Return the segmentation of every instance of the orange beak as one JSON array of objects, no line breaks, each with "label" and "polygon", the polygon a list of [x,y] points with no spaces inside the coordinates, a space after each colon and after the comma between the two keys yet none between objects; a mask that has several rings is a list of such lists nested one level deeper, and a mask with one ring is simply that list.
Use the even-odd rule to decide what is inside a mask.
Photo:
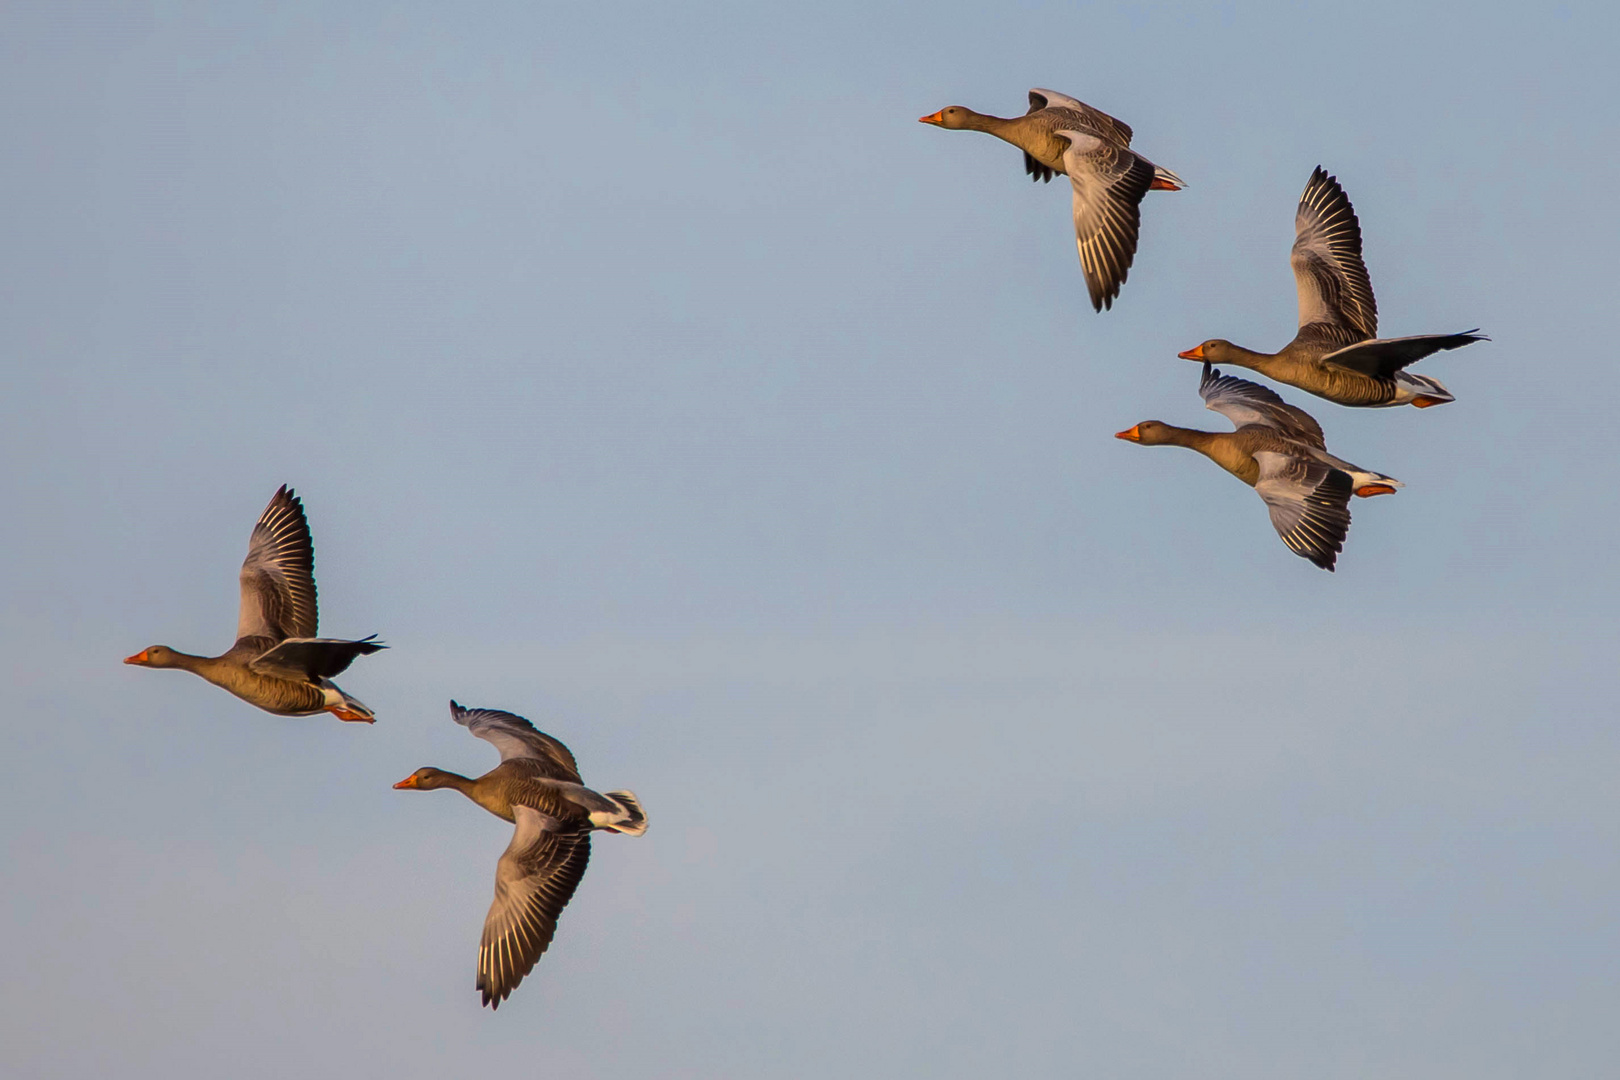
[{"label": "orange beak", "polygon": [[413,774],[391,786],[395,789],[412,789],[418,787],[415,775]]},{"label": "orange beak", "polygon": [[943,109],[933,114],[925,116],[919,118],[919,122],[938,125],[943,124],[943,119],[942,117]]},{"label": "orange beak", "polygon": [[1140,425],[1134,425],[1129,429],[1116,433],[1115,437],[1119,439],[1135,442],[1140,442]]},{"label": "orange beak", "polygon": [[123,660],[124,664],[141,665],[149,663],[148,650],[143,649],[142,651]]},{"label": "orange beak", "polygon": [[1178,357],[1189,360],[1200,361],[1205,359],[1202,349],[1202,344],[1191,349],[1178,353]]}]

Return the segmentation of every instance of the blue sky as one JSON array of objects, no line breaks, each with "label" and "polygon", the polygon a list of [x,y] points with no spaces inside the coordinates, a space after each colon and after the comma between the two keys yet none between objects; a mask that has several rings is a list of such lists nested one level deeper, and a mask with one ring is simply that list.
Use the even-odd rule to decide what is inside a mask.
[{"label": "blue sky", "polygon": [[[1108,1075],[1225,1077],[1590,1075],[1615,1058],[1619,799],[1615,793],[1617,374],[1611,357],[1620,85],[1608,54],[1620,20],[1608,6],[1338,5],[537,5],[11,4],[0,15],[1,256],[6,591],[0,626],[13,702],[0,798],[0,1058],[30,1077],[434,1076],[470,1066],[595,1077]],[[1213,336],[1272,350],[1293,336],[1292,207],[1317,163],[1337,175],[1357,207],[1385,334],[1485,330],[1494,340],[1423,362],[1459,399],[1434,410],[1348,410],[1283,389],[1321,421],[1334,452],[1407,483],[1396,497],[1360,502],[1336,575],[1288,554],[1254,495],[1199,456],[1110,438],[1143,418],[1221,430],[1178,351]],[[573,747],[588,783],[636,790],[653,823],[645,838],[604,837],[549,954],[498,1015],[478,1008],[472,966],[506,826],[458,797],[389,790],[418,765],[482,772],[495,754],[448,720],[446,700],[517,710]],[[235,576],[256,514],[283,481],[304,495],[315,537],[324,633],[389,640],[342,681],[380,714],[375,727],[269,717],[188,676],[123,668],[118,659],[151,643],[220,652],[235,626]],[[1113,312],[1092,314],[1074,254],[1066,189],[1030,185],[1011,146],[915,123],[947,103],[1011,115],[1032,85],[1068,92],[1130,122],[1138,148],[1192,185],[1147,199],[1139,255]]]}]

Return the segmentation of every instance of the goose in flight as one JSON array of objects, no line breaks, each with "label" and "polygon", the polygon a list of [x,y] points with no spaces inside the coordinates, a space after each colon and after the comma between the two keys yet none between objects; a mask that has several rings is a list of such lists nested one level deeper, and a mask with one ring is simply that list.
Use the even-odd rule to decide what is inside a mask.
[{"label": "goose in flight", "polygon": [[1296,210],[1296,237],[1290,258],[1298,292],[1299,328],[1295,338],[1275,355],[1256,352],[1216,338],[1177,354],[1184,359],[1241,366],[1344,406],[1378,407],[1411,404],[1421,409],[1455,400],[1440,381],[1403,370],[1434,352],[1458,348],[1486,338],[1477,331],[1378,339],[1376,304],[1363,258],[1359,221],[1338,180],[1316,167]]},{"label": "goose in flight", "polygon": [[1149,420],[1117,433],[1115,437],[1145,445],[1177,445],[1198,451],[1255,489],[1266,504],[1273,527],[1291,551],[1332,572],[1351,523],[1348,504],[1352,494],[1363,497],[1392,493],[1403,484],[1389,476],[1364,470],[1327,452],[1322,429],[1309,414],[1284,402],[1273,391],[1247,380],[1225,376],[1206,362],[1199,389],[1208,409],[1222,413],[1235,424],[1236,431],[1220,433],[1189,429]]},{"label": "goose in flight", "polygon": [[1003,118],[982,114],[960,106],[950,106],[919,120],[942,128],[985,131],[1023,150],[1025,169],[1032,179],[1048,183],[1056,173],[1066,175],[1071,180],[1073,217],[1078,253],[1094,310],[1110,308],[1127,276],[1137,248],[1140,216],[1139,205],[1148,189],[1179,190],[1187,185],[1175,174],[1154,164],[1131,149],[1132,130],[1128,125],[1076,99],[1038,87],[1029,92],[1030,107],[1023,117]]},{"label": "goose in flight", "polygon": [[398,789],[428,790],[447,787],[458,790],[480,806],[516,826],[510,844],[497,863],[494,899],[485,920],[479,951],[477,983],[484,1004],[497,1009],[535,965],[552,940],[560,914],[577,889],[590,856],[590,833],[596,829],[641,836],[648,822],[635,795],[624,790],[599,793],[584,786],[571,752],[559,741],[535,729],[528,720],[505,711],[465,708],[451,701],[452,719],[500,750],[501,764],[476,779],[425,766],[392,786]]},{"label": "goose in flight", "polygon": [[248,553],[240,571],[240,609],[237,639],[229,651],[214,657],[191,655],[163,645],[151,646],[123,661],[130,665],[188,670],[255,706],[277,715],[300,716],[329,712],[344,721],[375,722],[375,713],[330,681],[358,657],[386,648],[372,636],[358,640],[317,638],[317,598],[313,570],[313,546],[302,503],[284,484],[270,501],[253,530]]}]

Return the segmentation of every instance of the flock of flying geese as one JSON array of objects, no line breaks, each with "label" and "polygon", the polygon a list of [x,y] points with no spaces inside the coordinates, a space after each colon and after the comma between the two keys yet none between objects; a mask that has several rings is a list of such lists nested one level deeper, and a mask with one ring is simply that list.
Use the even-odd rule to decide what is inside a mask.
[{"label": "flock of flying geese", "polygon": [[[1477,332],[1378,339],[1376,305],[1362,258],[1359,222],[1337,180],[1316,168],[1299,203],[1292,259],[1299,294],[1299,330],[1293,341],[1275,354],[1257,353],[1216,338],[1178,355],[1204,364],[1200,392],[1208,408],[1228,416],[1237,430],[1214,434],[1146,420],[1117,435],[1145,445],[1176,445],[1198,450],[1254,488],[1269,508],[1272,523],[1290,550],[1331,571],[1350,524],[1349,498],[1394,493],[1400,481],[1356,466],[1327,452],[1322,430],[1313,418],[1256,383],[1219,373],[1214,362],[1243,367],[1346,406],[1429,406],[1454,400],[1439,382],[1403,370],[1431,353],[1483,340]],[[393,786],[400,789],[453,788],[516,828],[496,867],[495,897],[484,922],[476,985],[486,1005],[497,1008],[534,966],[553,938],[558,918],[584,875],[593,830],[642,835],[648,821],[635,795],[626,791],[597,792],[585,786],[569,749],[522,718],[499,710],[467,709],[451,701],[451,718],[500,751],[500,765],[476,779],[426,766]],[[375,722],[372,710],[331,682],[357,658],[385,648],[374,636],[356,640],[319,638],[311,536],[301,501],[283,485],[257,521],[240,574],[240,612],[236,643],[219,657],[198,656],[157,644],[125,659],[126,664],[187,670],[267,712],[288,717],[329,712],[343,721]],[[1074,223],[1081,264],[1095,310],[1112,306],[1135,255],[1141,200],[1149,190],[1180,190],[1184,181],[1133,151],[1129,126],[1073,98],[1036,88],[1027,115],[1006,120],[953,105],[921,120],[941,127],[989,132],[1023,150],[1028,174],[1044,182],[1061,172],[1072,181]]]},{"label": "flock of flying geese", "polygon": [[[1118,438],[1146,445],[1180,445],[1200,452],[1255,489],[1266,504],[1274,527],[1291,551],[1332,572],[1350,525],[1349,498],[1391,494],[1402,485],[1394,478],[1359,468],[1327,452],[1321,427],[1314,418],[1261,385],[1219,373],[1217,362],[1248,369],[1342,405],[1360,407],[1412,406],[1425,408],[1455,400],[1439,381],[1404,370],[1430,354],[1486,339],[1477,332],[1378,338],[1376,303],[1362,255],[1360,226],[1350,202],[1337,180],[1319,167],[1314,170],[1296,210],[1296,236],[1291,256],[1299,300],[1299,330],[1292,341],[1275,354],[1257,352],[1214,338],[1177,355],[1204,364],[1200,393],[1207,407],[1229,418],[1237,430],[1217,434],[1147,420],[1117,434]],[[1126,278],[1137,248],[1141,201],[1149,190],[1178,190],[1186,185],[1177,175],[1133,151],[1131,127],[1075,99],[1039,87],[1030,91],[1026,115],[1001,119],[955,105],[919,119],[925,124],[987,132],[1021,149],[1030,178],[1044,182],[1061,172],[1071,180],[1074,225],[1080,261],[1094,309],[1110,308]]]}]

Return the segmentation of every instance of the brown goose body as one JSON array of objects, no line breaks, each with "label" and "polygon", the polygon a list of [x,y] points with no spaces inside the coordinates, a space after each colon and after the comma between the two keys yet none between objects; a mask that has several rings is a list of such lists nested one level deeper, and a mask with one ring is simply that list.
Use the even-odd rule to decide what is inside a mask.
[{"label": "brown goose body", "polygon": [[983,114],[961,106],[950,106],[919,120],[948,129],[981,131],[995,136],[1023,150],[1026,171],[1035,181],[1050,181],[1055,174],[1068,175],[1073,190],[1072,209],[1077,250],[1095,311],[1111,307],[1135,257],[1140,224],[1139,204],[1149,189],[1178,190],[1186,185],[1173,172],[1159,167],[1131,148],[1132,131],[1128,125],[1080,101],[1049,90],[1037,88],[1029,92],[1029,110],[1023,117],[1005,118]]},{"label": "brown goose body", "polygon": [[1191,449],[1202,454],[1252,488],[1259,482],[1260,467],[1255,455],[1267,451],[1286,454],[1298,452],[1297,444],[1274,431],[1257,425],[1249,425],[1232,432],[1210,432],[1151,421],[1158,424],[1161,431],[1158,435],[1134,440],[1152,445],[1173,445]]},{"label": "brown goose body", "polygon": [[[192,672],[210,683],[267,712],[285,716],[311,715],[328,709],[327,695],[323,688],[313,683],[255,671],[251,665],[252,660],[266,650],[259,645],[265,639],[243,639],[224,654],[215,657],[197,656],[167,648],[169,662],[162,662],[164,646],[150,648],[137,655],[147,657],[143,666],[173,667]],[[127,662],[142,663],[133,657]]]},{"label": "brown goose body", "polygon": [[337,687],[330,679],[347,668],[357,656],[371,654],[385,647],[370,637],[358,640],[316,638],[318,618],[312,542],[301,502],[284,484],[272,499],[255,526],[239,579],[241,598],[237,640],[229,651],[212,657],[189,654],[159,644],[125,659],[126,665],[187,670],[259,708],[276,715],[301,716],[327,711],[346,721],[374,722],[375,716],[369,708]]},{"label": "brown goose body", "polygon": [[1409,404],[1422,408],[1455,400],[1440,381],[1403,370],[1428,355],[1487,339],[1477,331],[1383,339],[1377,337],[1377,306],[1363,258],[1360,225],[1348,197],[1335,179],[1318,166],[1307,185],[1296,212],[1296,237],[1291,256],[1299,303],[1299,326],[1295,338],[1275,354],[1259,352],[1215,338],[1177,354],[1184,359],[1243,367],[1339,404],[1354,407],[1385,407]]},{"label": "brown goose body", "polygon": [[561,742],[537,730],[524,718],[500,710],[466,709],[451,701],[452,718],[501,751],[502,763],[476,779],[432,767],[421,768],[393,786],[398,789],[454,788],[497,817],[515,824],[512,840],[497,864],[495,898],[487,914],[480,946],[477,984],[484,1004],[496,1009],[533,968],[553,939],[560,914],[575,892],[589,860],[591,831],[603,830],[641,835],[648,823],[637,798],[627,790],[599,793],[584,786],[572,755]]},{"label": "brown goose body", "polygon": [[418,779],[404,787],[425,789],[446,787],[459,791],[488,812],[510,823],[515,823],[514,806],[525,806],[536,810],[555,822],[560,830],[590,829],[590,807],[597,803],[582,793],[588,791],[577,781],[569,781],[550,775],[552,771],[529,759],[509,759],[479,777],[471,778],[444,770],[425,768],[412,775]]}]

